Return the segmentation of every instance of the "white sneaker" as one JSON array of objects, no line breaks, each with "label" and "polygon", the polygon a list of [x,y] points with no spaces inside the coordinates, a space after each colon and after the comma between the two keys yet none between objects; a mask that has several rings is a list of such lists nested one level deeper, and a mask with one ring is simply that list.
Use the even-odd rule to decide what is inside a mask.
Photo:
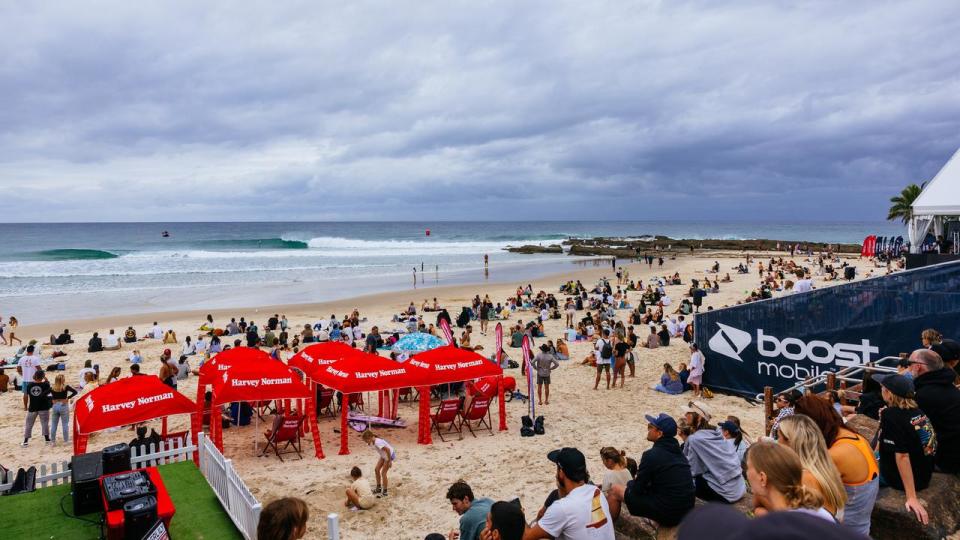
[{"label": "white sneaker", "polygon": [[26,440],[21,443],[21,447],[27,447],[28,445],[28,441]]}]

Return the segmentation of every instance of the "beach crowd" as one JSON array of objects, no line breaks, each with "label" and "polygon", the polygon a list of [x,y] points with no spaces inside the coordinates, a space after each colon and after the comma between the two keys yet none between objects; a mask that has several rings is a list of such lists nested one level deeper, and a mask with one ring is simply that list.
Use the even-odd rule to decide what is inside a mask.
[{"label": "beach crowd", "polygon": [[[0,391],[20,390],[25,414],[23,446],[29,446],[37,426],[48,445],[70,441],[71,404],[95,388],[128,376],[155,376],[174,389],[217,353],[236,347],[259,347],[283,362],[308,344],[335,340],[403,362],[407,354],[392,348],[403,336],[419,332],[443,339],[442,323],[457,328],[454,345],[483,352],[474,341],[474,328],[486,336],[496,322],[504,325],[504,350],[489,352],[505,366],[533,370],[539,405],[550,405],[550,385],[556,374],[581,380],[585,389],[612,391],[629,387],[644,350],[684,347],[683,361],[663,364],[659,378],[636,385],[633,390],[691,396],[682,410],[645,413],[647,450],[633,457],[613,446],[585,451],[574,447],[559,448],[543,457],[555,465],[554,487],[537,509],[523,508],[518,498],[475,494],[467,478],[446,487],[445,498],[460,521],[454,531],[426,534],[426,540],[614,539],[614,523],[624,513],[646,520],[654,527],[679,527],[680,538],[691,538],[719,522],[744,531],[796,526],[832,538],[862,538],[869,534],[871,513],[881,485],[905,492],[907,509],[923,524],[931,518],[916,494],[928,487],[933,471],[960,472],[960,394],[954,369],[960,357],[960,346],[931,329],[923,333],[921,347],[904,358],[897,373],[865,373],[860,394],[819,396],[792,391],[777,397],[778,414],[769,422],[769,435],[746,433],[738,417],[715,412],[702,379],[709,362],[694,342],[693,314],[713,308],[709,297],[731,280],[729,272],[757,274],[757,286],[737,303],[811,291],[816,280],[839,280],[846,263],[828,252],[800,261],[782,257],[757,260],[749,256],[729,270],[714,262],[700,279],[685,279],[678,273],[637,280],[623,267],[615,267],[615,276],[588,286],[574,279],[549,292],[521,285],[512,296],[495,301],[479,293],[453,317],[445,306],[425,300],[374,326],[356,309],[346,316],[294,323],[278,312],[257,322],[240,317],[218,322],[209,314],[194,335],[181,336],[155,322],[147,328],[106,329],[105,335],[95,332],[87,343],[88,354],[75,385],[64,377],[57,347],[74,342],[69,328],[41,343],[30,339],[0,368]],[[367,430],[362,438],[376,453],[372,487],[361,467],[351,467],[349,486],[342,488],[344,507],[357,512],[372,511],[390,494],[388,474],[398,454],[384,436]],[[295,539],[306,535],[309,509],[302,500],[288,496],[267,504],[260,515],[259,538]],[[94,360],[99,351],[129,349],[127,374],[117,366],[104,376]],[[844,418],[859,413],[880,420],[879,433],[873,442],[845,426]],[[219,412],[224,426],[248,423],[250,411],[237,403]],[[519,351],[526,336],[540,344],[527,365]],[[160,342],[165,346],[158,358],[145,358],[140,351],[145,342]],[[570,345],[590,344],[590,354],[572,359]],[[563,320],[561,334],[549,337],[544,322]],[[11,316],[3,342],[13,344],[17,322]],[[734,513],[708,505],[697,510],[698,501],[743,509]],[[681,298],[671,298],[666,287],[683,286]],[[469,384],[454,389],[468,394]],[[746,521],[747,510],[759,518]]]}]

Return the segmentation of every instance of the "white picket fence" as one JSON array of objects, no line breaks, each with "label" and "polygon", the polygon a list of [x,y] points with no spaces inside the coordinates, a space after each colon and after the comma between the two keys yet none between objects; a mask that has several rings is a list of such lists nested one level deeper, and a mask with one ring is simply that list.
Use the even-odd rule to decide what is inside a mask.
[{"label": "white picket fence", "polygon": [[[131,467],[138,468],[191,460],[197,447],[188,443],[188,438],[174,439],[160,443],[159,448],[152,443],[141,451],[138,447],[131,448]],[[39,489],[47,486],[69,483],[71,478],[70,464],[66,461],[49,464],[41,464],[37,469],[37,473],[35,487]],[[0,471],[0,493],[4,493],[12,487],[16,475],[16,470],[8,470],[5,474]]]},{"label": "white picket fence", "polygon": [[238,529],[246,540],[257,540],[257,526],[261,510],[261,503],[256,499],[236,472],[230,459],[225,458],[213,442],[204,433],[200,433],[198,439],[201,472],[216,494],[222,505]]}]

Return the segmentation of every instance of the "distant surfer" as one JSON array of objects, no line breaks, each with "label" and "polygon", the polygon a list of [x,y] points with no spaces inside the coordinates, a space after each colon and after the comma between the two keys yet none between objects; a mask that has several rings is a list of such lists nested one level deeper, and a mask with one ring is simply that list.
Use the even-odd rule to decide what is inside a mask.
[{"label": "distant surfer", "polygon": [[162,237],[166,238],[169,237],[170,237],[170,233],[168,231],[164,230],[162,233]]}]

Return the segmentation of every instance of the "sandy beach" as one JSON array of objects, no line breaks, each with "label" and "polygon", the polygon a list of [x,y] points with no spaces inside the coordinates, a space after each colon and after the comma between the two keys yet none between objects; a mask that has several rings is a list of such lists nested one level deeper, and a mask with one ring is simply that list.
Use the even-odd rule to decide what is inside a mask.
[{"label": "sandy beach", "polygon": [[[304,497],[311,510],[308,538],[326,537],[325,515],[330,512],[341,513],[343,539],[385,538],[419,539],[430,532],[446,533],[457,526],[457,517],[444,497],[448,485],[459,478],[467,481],[478,496],[500,500],[520,497],[528,516],[533,516],[554,484],[554,467],[545,457],[548,450],[575,445],[586,454],[591,474],[598,476],[603,472],[598,449],[613,445],[637,459],[646,448],[644,413],[664,411],[674,415],[691,395],[668,396],[650,389],[659,379],[664,361],[676,365],[689,359],[687,345],[678,339],[668,347],[652,350],[638,349],[636,378],[628,378],[624,389],[592,391],[594,370],[579,363],[592,349],[591,343],[570,343],[571,357],[553,375],[550,404],[537,408],[545,417],[546,435],[529,438],[519,437],[520,417],[527,407],[517,400],[507,404],[509,431],[478,434],[425,446],[416,444],[416,406],[401,403],[400,415],[412,424],[405,429],[383,430],[382,435],[396,447],[399,456],[391,472],[390,496],[371,510],[358,512],[343,511],[343,489],[349,485],[349,469],[356,464],[371,479],[377,455],[351,430],[350,455],[337,456],[337,420],[323,419],[319,422],[326,460],[312,458],[312,444],[304,440],[304,459],[281,462],[274,457],[254,457],[254,442],[262,443],[262,427],[229,428],[224,435],[225,455],[232,459],[252,492],[264,503],[284,495]],[[76,343],[61,347],[43,346],[45,358],[55,349],[66,351],[68,384],[78,384],[78,372],[87,358],[100,365],[102,379],[116,365],[128,376],[130,343],[119,351],[86,354],[86,344],[94,330],[104,334],[112,327],[120,334],[130,324],[142,335],[155,319],[165,328],[173,328],[181,342],[188,334],[194,337],[208,312],[220,328],[232,317],[245,317],[262,325],[273,313],[285,314],[292,328],[358,309],[365,320],[364,332],[374,325],[387,330],[401,326],[389,321],[412,301],[419,307],[425,298],[435,298],[454,315],[476,295],[489,294],[496,304],[514,294],[518,283],[487,283],[381,293],[332,302],[210,311],[204,310],[117,316],[105,312],[101,318],[21,326],[17,337],[46,342],[50,334],[69,327]],[[665,261],[662,268],[635,263],[623,265],[635,280],[680,273],[684,285],[667,287],[668,294],[678,303],[692,278],[702,278],[714,261],[720,261],[721,275],[729,272],[734,282],[721,284],[719,293],[708,295],[703,305],[716,308],[737,303],[758,285],[756,273],[738,274],[732,268],[744,259],[736,253],[702,253]],[[45,446],[38,426],[29,447],[21,448],[24,415],[19,392],[12,391],[0,396],[0,463],[11,468],[68,460],[73,447],[60,442],[54,447]],[[763,408],[738,397],[718,395],[708,403],[718,416],[737,415],[752,437],[762,432]],[[532,281],[533,289],[558,294],[558,285],[570,279],[580,279],[589,289],[600,277],[616,278],[608,260],[583,269]],[[156,375],[164,346],[158,339],[136,343],[144,358],[143,372]],[[91,436],[90,449],[134,438],[127,429]],[[494,347],[493,331],[481,336],[475,323],[473,341],[490,353]],[[556,339],[562,332],[562,319],[545,323],[547,339]],[[196,392],[196,377],[180,382],[179,391],[192,398]],[[869,262],[846,259],[860,267],[859,278],[870,277]],[[505,325],[535,317],[532,312],[517,312]],[[171,430],[187,429],[187,417],[171,419]],[[840,283],[813,279],[817,288]],[[15,347],[3,347],[3,356],[12,357]],[[631,292],[628,300],[636,306],[640,294]],[[506,371],[520,380],[519,368]],[[433,313],[424,316],[426,323],[435,322]],[[151,423],[159,431],[159,420]]]}]

